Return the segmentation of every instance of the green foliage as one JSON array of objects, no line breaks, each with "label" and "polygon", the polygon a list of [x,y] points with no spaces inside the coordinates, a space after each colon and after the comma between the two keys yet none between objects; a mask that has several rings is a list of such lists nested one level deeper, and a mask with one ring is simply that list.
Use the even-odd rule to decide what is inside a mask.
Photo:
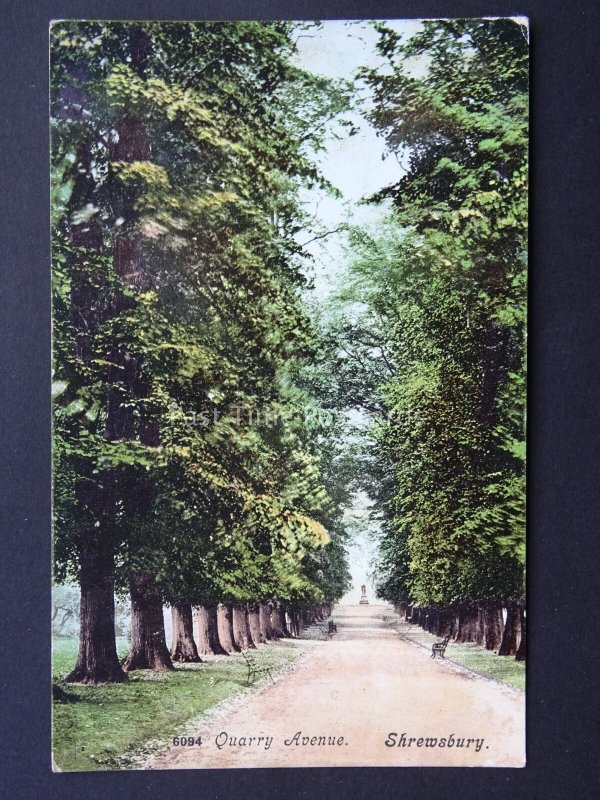
[{"label": "green foliage", "polygon": [[314,437],[292,422],[269,426],[245,426],[236,421],[234,408],[277,409],[295,419],[306,397],[292,392],[290,375],[312,354],[314,332],[299,297],[302,257],[293,236],[302,213],[296,197],[301,184],[324,183],[305,154],[325,133],[314,131],[315,118],[324,125],[348,106],[348,88],[306,74],[291,65],[292,25],[285,23],[137,23],[64,21],[52,25],[52,197],[53,219],[55,546],[57,578],[77,577],[79,553],[92,531],[116,551],[118,585],[125,589],[130,571],[151,570],[168,601],[279,597],[302,601],[324,597],[315,571],[309,580],[304,564],[312,551],[341,551],[326,532],[327,516],[333,514],[323,465],[315,452]]},{"label": "green foliage", "polygon": [[[394,211],[386,230],[373,237],[361,230],[352,234],[353,264],[345,292],[338,298],[346,321],[333,332],[333,347],[340,394],[374,418],[370,435],[377,449],[367,447],[372,476],[365,484],[384,511],[377,581],[380,597],[431,604],[479,600],[504,600],[522,595],[524,556],[524,475],[527,169],[527,44],[524,30],[512,20],[454,20],[423,23],[419,32],[405,42],[381,23],[379,49],[389,68],[361,72],[376,97],[371,120],[406,165],[406,173],[395,185],[383,188],[374,199],[390,198]],[[365,366],[369,355],[379,363]]]}]

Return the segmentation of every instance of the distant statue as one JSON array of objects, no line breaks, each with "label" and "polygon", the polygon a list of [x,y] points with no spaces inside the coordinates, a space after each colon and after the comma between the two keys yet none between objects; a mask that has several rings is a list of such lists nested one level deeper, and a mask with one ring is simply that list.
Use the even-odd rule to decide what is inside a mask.
[{"label": "distant statue", "polygon": [[361,597],[359,603],[360,604],[369,604],[366,593],[366,585],[362,583],[361,588]]},{"label": "distant statue", "polygon": [[366,595],[366,585],[364,584],[362,584],[361,589],[361,593],[362,595]]}]

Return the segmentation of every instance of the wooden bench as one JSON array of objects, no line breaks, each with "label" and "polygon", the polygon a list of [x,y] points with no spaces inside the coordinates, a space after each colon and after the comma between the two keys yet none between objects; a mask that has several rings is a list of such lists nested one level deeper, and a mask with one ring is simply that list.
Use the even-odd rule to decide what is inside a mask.
[{"label": "wooden bench", "polygon": [[450,634],[448,634],[441,642],[437,642],[432,645],[432,653],[431,658],[435,658],[436,654],[439,654],[441,658],[445,658],[444,654],[450,639]]},{"label": "wooden bench", "polygon": [[264,666],[258,666],[254,658],[250,653],[242,652],[242,656],[244,657],[248,671],[247,682],[249,686],[252,680],[253,683],[259,676],[264,674],[268,675],[272,682],[275,682],[271,673],[272,667],[268,665]]}]

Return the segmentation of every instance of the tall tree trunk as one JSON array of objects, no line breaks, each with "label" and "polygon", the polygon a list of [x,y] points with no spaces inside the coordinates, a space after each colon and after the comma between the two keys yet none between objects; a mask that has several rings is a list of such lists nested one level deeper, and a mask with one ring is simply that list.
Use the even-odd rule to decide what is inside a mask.
[{"label": "tall tree trunk", "polygon": [[222,647],[218,637],[217,614],[217,606],[215,605],[197,607],[195,611],[196,615],[197,647],[200,655],[228,655],[227,651]]},{"label": "tall tree trunk", "polygon": [[515,657],[516,661],[526,661],[526,611],[524,607],[519,607],[521,634],[519,645]]},{"label": "tall tree trunk", "polygon": [[[120,341],[115,343],[108,357],[112,364],[110,378],[113,388],[109,396],[105,435],[111,441],[129,441],[137,439],[144,445],[157,447],[160,443],[160,433],[157,419],[147,419],[147,413],[143,411],[143,419],[137,420],[131,400],[146,397],[150,390],[148,380],[140,372],[140,355],[129,351]],[[124,665],[125,670],[146,669],[174,670],[173,664],[166,644],[161,594],[151,573],[142,569],[130,575],[130,588],[132,611],[131,648]],[[110,206],[113,214],[121,218],[123,225],[113,242],[113,260],[115,271],[124,286],[136,295],[148,282],[142,234],[138,226],[138,212],[135,206],[135,194],[109,171]],[[150,139],[144,121],[126,111],[116,125],[117,137],[110,139],[110,161],[130,163],[149,160],[150,156]],[[130,66],[143,80],[152,44],[149,35],[141,26],[133,24],[128,30]],[[156,492],[155,483],[149,479],[134,485],[124,499],[129,510],[145,512],[153,502]],[[113,295],[113,312],[122,312],[137,305],[137,300],[129,293],[118,290]]]},{"label": "tall tree trunk", "polygon": [[100,537],[95,529],[82,536],[83,542],[80,552],[80,626],[78,656],[75,668],[64,678],[68,682],[91,684],[127,681],[127,675],[121,666],[117,655],[115,633],[114,572],[114,557],[110,543]]},{"label": "tall tree trunk", "polygon": [[447,614],[446,609],[440,608],[436,609],[435,625],[435,629],[434,631],[437,636],[446,636],[447,620]]},{"label": "tall tree trunk", "polygon": [[486,633],[485,634],[486,620],[486,613],[484,607],[478,606],[476,612],[476,620],[474,628],[474,636],[473,641],[479,645],[484,645]]},{"label": "tall tree trunk", "polygon": [[460,628],[460,607],[454,606],[452,608],[452,641],[458,641],[458,639]]},{"label": "tall tree trunk", "polygon": [[313,624],[314,620],[314,616],[310,610],[304,610],[301,612],[301,616],[304,628],[308,627]]},{"label": "tall tree trunk", "polygon": [[426,620],[426,628],[429,633],[433,634],[437,634],[437,631],[439,614],[438,609],[430,607],[427,609]]},{"label": "tall tree trunk", "polygon": [[248,606],[248,622],[251,638],[255,646],[258,646],[258,644],[265,643],[266,639],[261,630],[259,615],[259,608],[258,604],[250,603]]},{"label": "tall tree trunk", "polygon": [[220,643],[224,650],[230,654],[235,652],[239,652],[240,648],[235,644],[233,632],[233,619],[232,604],[219,604],[217,607],[217,630]]},{"label": "tall tree trunk", "polygon": [[[80,625],[78,654],[75,667],[66,677],[66,681],[90,684],[127,681],[127,676],[121,667],[117,655],[114,622],[114,536],[105,523],[99,528],[84,528],[79,532],[78,553],[80,576]],[[76,164],[77,169],[69,202],[68,233],[74,251],[70,257],[76,275],[77,267],[89,260],[86,250],[101,254],[103,250],[103,231],[96,218],[74,225],[71,214],[89,203],[93,203],[96,184],[93,159],[89,143],[82,143],[78,149]],[[90,275],[84,280],[73,280],[70,297],[70,314],[75,334],[74,359],[82,364],[89,362],[92,356],[91,342],[97,328],[106,318],[103,302],[94,286],[94,276]],[[77,502],[84,508],[90,509],[98,519],[106,520],[114,517],[115,504],[114,483],[105,471],[100,480],[94,475],[82,476],[89,479],[78,482],[76,490]]]},{"label": "tall tree trunk", "polygon": [[252,640],[249,625],[247,604],[234,604],[232,610],[233,638],[235,643],[240,650],[254,649],[255,645]]},{"label": "tall tree trunk", "polygon": [[458,627],[455,640],[458,643],[475,642],[478,616],[476,609],[470,606],[461,606],[458,611]]},{"label": "tall tree trunk", "polygon": [[452,610],[445,608],[441,608],[438,614],[437,636],[444,637],[452,634],[454,617]]},{"label": "tall tree trunk", "polygon": [[285,625],[290,637],[297,637],[298,635],[294,613],[292,608],[284,608],[284,617]]},{"label": "tall tree trunk", "polygon": [[291,638],[293,634],[291,628],[291,619],[290,615],[286,607],[282,602],[280,610],[282,625],[284,633],[287,638]]},{"label": "tall tree trunk", "polygon": [[[117,659],[114,626],[114,544],[111,537],[94,545],[87,531],[83,531],[80,550],[81,618],[79,650],[76,665],[66,680],[89,683],[125,681],[127,677]],[[86,363],[92,357],[91,342],[99,325],[109,316],[118,314],[132,303],[122,292],[115,293],[111,304],[94,289],[94,275],[89,275],[84,283],[74,281],[71,292],[71,316],[75,332],[75,358]],[[95,204],[96,178],[94,171],[94,160],[89,143],[83,142],[77,153],[77,171],[69,203],[69,211],[75,211],[89,204]],[[114,390],[109,396],[106,425],[106,437],[111,441],[135,438],[131,404],[122,402],[122,392],[119,388],[117,398]],[[102,228],[97,218],[75,224],[69,214],[68,234],[75,251],[82,249],[102,253],[105,244]],[[142,124],[138,123],[139,128],[133,140],[124,128],[120,128],[117,147],[121,152],[111,151],[110,160],[144,160],[149,156],[148,139]],[[142,76],[151,46],[150,37],[138,25],[129,31],[132,67]],[[132,387],[137,362],[126,353],[108,353],[109,359],[124,369],[115,376],[116,367],[109,367],[108,382],[122,383],[129,391]],[[115,507],[114,489],[104,489],[104,500],[97,498],[95,505],[104,506],[104,517]],[[114,251],[115,271],[124,279],[128,279],[127,263],[133,259],[119,258],[119,251]],[[132,199],[122,195],[122,203],[130,206],[122,216],[132,216]],[[105,474],[96,480],[97,485],[109,486],[110,481]],[[75,254],[74,261],[88,260],[85,255]]]},{"label": "tall tree trunk", "polygon": [[173,661],[193,663],[201,661],[193,636],[193,616],[191,603],[187,602],[178,602],[172,604],[171,610],[172,614],[172,644],[171,657]]},{"label": "tall tree trunk", "polygon": [[174,669],[166,643],[165,636],[161,593],[150,574],[146,572],[131,574],[130,581],[131,609],[132,613],[131,628],[131,642],[130,651],[123,666],[126,671],[132,671],[138,669],[149,669],[170,670]]},{"label": "tall tree trunk", "polygon": [[296,619],[296,624],[299,637],[305,627],[305,622],[304,617],[302,611],[295,609],[294,612]]},{"label": "tall tree trunk", "polygon": [[503,626],[502,607],[495,604],[490,604],[484,609],[485,621],[485,640],[484,645],[487,650],[498,651],[502,642]]},{"label": "tall tree trunk", "polygon": [[261,603],[259,607],[259,615],[261,634],[266,641],[273,639],[274,636],[271,625],[270,608],[268,604]]},{"label": "tall tree trunk", "polygon": [[285,622],[285,614],[282,602],[277,601],[273,605],[271,613],[271,623],[274,634],[278,637],[289,637],[289,632],[287,629]]},{"label": "tall tree trunk", "polygon": [[520,614],[518,606],[513,603],[509,603],[506,608],[507,613],[503,633],[502,640],[498,652],[499,655],[506,656],[512,656],[516,654],[520,635]]},{"label": "tall tree trunk", "polygon": [[289,615],[290,619],[289,628],[292,635],[297,638],[300,636],[301,628],[301,620],[300,615],[297,609],[292,606],[289,609]]},{"label": "tall tree trunk", "polygon": [[431,634],[437,635],[438,631],[439,621],[439,610],[436,608],[429,608],[429,622],[428,629]]}]

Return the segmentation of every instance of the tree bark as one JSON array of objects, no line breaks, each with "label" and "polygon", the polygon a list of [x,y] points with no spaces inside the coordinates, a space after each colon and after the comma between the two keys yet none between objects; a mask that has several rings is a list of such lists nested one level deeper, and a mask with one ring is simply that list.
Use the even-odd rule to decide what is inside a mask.
[{"label": "tree bark", "polygon": [[270,609],[269,605],[261,603],[259,607],[259,615],[261,634],[266,641],[273,639],[274,635],[271,626]]},{"label": "tree bark", "polygon": [[518,607],[513,603],[509,603],[506,608],[507,614],[503,632],[502,640],[497,654],[504,656],[513,656],[517,653],[519,639],[521,631],[520,620],[520,615]]},{"label": "tree bark", "polygon": [[101,539],[95,531],[90,531],[88,536],[83,535],[84,543],[80,551],[80,626],[78,656],[75,667],[66,677],[65,681],[87,684],[122,682],[127,681],[127,675],[121,666],[117,655],[115,633],[114,568],[114,559],[112,548],[108,542]]},{"label": "tree bark", "polygon": [[239,652],[240,648],[235,644],[233,632],[233,616],[231,604],[218,604],[217,609],[217,631],[219,640],[224,650],[229,654]]},{"label": "tree bark", "polygon": [[271,612],[271,623],[274,634],[277,638],[289,637],[289,632],[287,629],[285,621],[285,614],[283,604],[278,601],[273,604]]},{"label": "tree bark", "polygon": [[199,655],[228,655],[227,651],[222,647],[218,637],[217,614],[217,605],[201,606],[196,608],[196,615],[197,647]]},{"label": "tree bark", "polygon": [[252,640],[249,625],[247,604],[234,604],[232,610],[233,639],[235,643],[240,650],[255,649],[255,645]]},{"label": "tree bark", "polygon": [[294,607],[290,607],[289,612],[289,619],[290,617],[289,628],[292,636],[297,638],[300,636],[301,628],[301,618],[299,612]]},{"label": "tree bark", "polygon": [[521,633],[520,640],[515,657],[516,661],[526,661],[526,612],[524,607],[520,607],[519,610]]},{"label": "tree bark", "polygon": [[460,627],[460,607],[452,607],[452,641],[457,641],[459,633]]},{"label": "tree bark", "polygon": [[248,604],[248,622],[251,638],[255,646],[267,642],[261,630],[259,615],[259,608],[257,604]]},{"label": "tree bark", "polygon": [[296,619],[294,615],[293,609],[284,609],[284,617],[285,625],[290,637],[297,637],[298,633],[296,623]]},{"label": "tree bark", "polygon": [[454,614],[451,609],[443,608],[438,611],[437,636],[444,637],[448,635],[452,635],[453,629]]},{"label": "tree bark", "polygon": [[485,634],[486,622],[486,613],[484,607],[477,607],[476,614],[476,619],[474,629],[474,636],[473,641],[479,645],[484,645],[486,633]]},{"label": "tree bark", "polygon": [[494,604],[485,607],[484,611],[485,627],[485,638],[484,645],[487,650],[498,651],[502,642],[503,630],[503,626],[502,607]]},{"label": "tree bark", "polygon": [[303,627],[309,627],[314,621],[314,616],[310,610],[304,610],[301,612],[301,616]]},{"label": "tree bark", "polygon": [[425,621],[426,630],[430,633],[437,635],[437,629],[439,612],[435,609],[429,606],[426,610],[426,623]]},{"label": "tree bark", "polygon": [[161,593],[150,574],[143,572],[130,575],[130,587],[132,618],[131,639],[130,651],[122,667],[128,672],[139,669],[170,670],[174,669],[166,643],[165,636]]},{"label": "tree bark", "polygon": [[304,617],[302,612],[296,608],[295,613],[297,621],[298,635],[300,635],[306,626]]},{"label": "tree bark", "polygon": [[173,661],[192,663],[201,661],[197,649],[193,636],[193,616],[191,603],[187,602],[178,602],[172,604],[171,610],[172,614],[172,644],[171,657]]},{"label": "tree bark", "polygon": [[472,642],[476,639],[477,617],[478,619],[477,610],[469,606],[461,606],[458,611],[458,623],[455,642],[460,643]]}]

